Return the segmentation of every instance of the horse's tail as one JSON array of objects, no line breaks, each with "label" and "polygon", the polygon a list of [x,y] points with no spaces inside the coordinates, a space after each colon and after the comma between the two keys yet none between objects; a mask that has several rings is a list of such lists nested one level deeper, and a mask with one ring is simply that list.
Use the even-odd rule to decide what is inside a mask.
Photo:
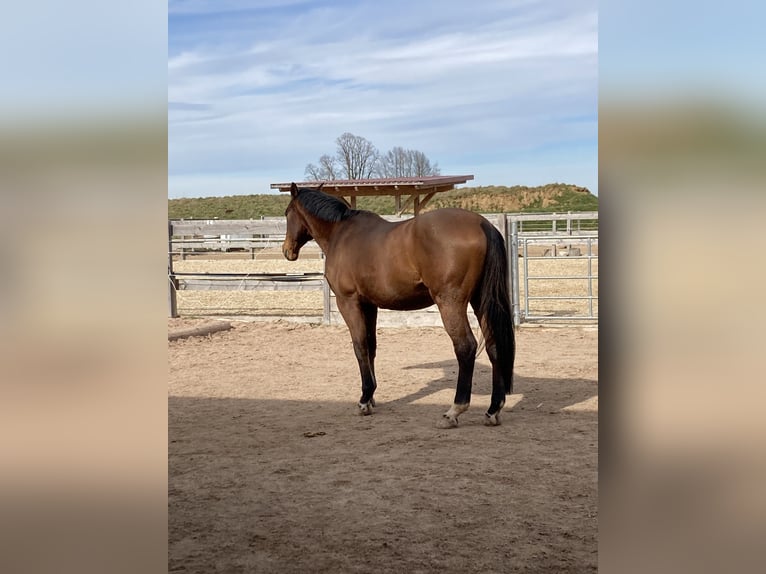
[{"label": "horse's tail", "polygon": [[481,224],[487,239],[487,248],[479,295],[479,315],[488,353],[493,346],[496,353],[496,364],[503,376],[506,394],[512,393],[513,387],[513,370],[515,355],[515,340],[509,292],[508,259],[504,240],[499,231],[485,219]]}]

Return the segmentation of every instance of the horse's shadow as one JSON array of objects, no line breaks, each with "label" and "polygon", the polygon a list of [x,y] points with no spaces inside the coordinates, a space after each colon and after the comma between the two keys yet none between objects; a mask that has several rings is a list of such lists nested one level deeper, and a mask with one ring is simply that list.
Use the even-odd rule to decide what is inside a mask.
[{"label": "horse's shadow", "polygon": [[[514,394],[523,396],[519,402],[531,406],[526,408],[543,408],[547,410],[558,410],[564,407],[587,400],[599,393],[597,380],[577,378],[551,378],[522,376],[517,371],[514,375]],[[402,367],[404,370],[427,369],[442,372],[439,376],[412,393],[387,402],[389,405],[396,406],[406,405],[444,390],[455,390],[458,366],[456,360],[446,360]],[[492,395],[492,370],[490,366],[477,363],[474,370],[472,392],[473,396]]]}]

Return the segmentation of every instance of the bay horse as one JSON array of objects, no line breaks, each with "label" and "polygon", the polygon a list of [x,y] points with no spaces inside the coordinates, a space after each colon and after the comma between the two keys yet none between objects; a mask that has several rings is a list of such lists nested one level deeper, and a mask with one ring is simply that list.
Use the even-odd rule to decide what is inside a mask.
[{"label": "bay horse", "polygon": [[452,341],[459,368],[454,402],[437,425],[442,428],[457,427],[459,415],[469,408],[477,344],[468,320],[467,308],[470,303],[479,321],[492,369],[491,405],[485,415],[485,424],[492,426],[500,424],[499,414],[512,387],[515,344],[509,297],[507,255],[504,241],[498,230],[482,216],[466,210],[449,208],[423,213],[403,222],[390,222],[371,212],[353,209],[342,199],[322,192],[320,188],[299,188],[292,182],[291,199],[285,213],[287,221],[283,253],[288,261],[296,260],[303,245],[313,238],[324,252],[326,280],[336,297],[337,306],[349,329],[361,376],[362,395],[358,403],[359,414],[370,415],[375,404],[373,396],[377,386],[374,363],[376,355],[376,327],[378,308],[398,310],[417,310],[436,304],[444,326]]}]

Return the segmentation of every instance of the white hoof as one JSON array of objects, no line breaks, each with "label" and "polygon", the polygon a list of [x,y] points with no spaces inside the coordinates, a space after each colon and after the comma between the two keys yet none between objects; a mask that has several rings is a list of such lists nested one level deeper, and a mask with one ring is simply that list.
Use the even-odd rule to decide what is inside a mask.
[{"label": "white hoof", "polygon": [[500,410],[498,412],[492,415],[485,413],[485,426],[497,426],[501,424],[500,417],[499,418]]},{"label": "white hoof", "polygon": [[458,421],[457,417],[451,416],[444,414],[440,420],[436,424],[437,428],[444,429],[456,428],[458,425]]},{"label": "white hoof", "polygon": [[446,429],[449,428],[454,428],[458,426],[458,416],[464,412],[469,408],[469,404],[453,404],[448,411],[444,414],[442,419],[437,423],[437,427]]},{"label": "white hoof", "polygon": [[367,403],[358,403],[358,415],[364,416],[371,415],[373,412],[374,401],[371,401]]}]

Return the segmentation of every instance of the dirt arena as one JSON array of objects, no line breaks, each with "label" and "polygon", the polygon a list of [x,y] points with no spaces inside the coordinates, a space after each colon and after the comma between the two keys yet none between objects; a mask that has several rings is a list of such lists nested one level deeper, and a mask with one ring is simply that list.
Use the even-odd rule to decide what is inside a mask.
[{"label": "dirt arena", "polygon": [[[435,423],[453,400],[457,367],[448,335],[440,328],[379,329],[377,409],[373,416],[361,417],[354,412],[360,389],[358,372],[347,328],[277,322],[235,323],[232,330],[169,342],[169,571],[174,572],[322,573],[585,572],[597,570],[597,328],[522,327],[517,336],[515,394],[508,399],[501,427],[484,427],[482,415],[489,403],[491,370],[485,353],[477,360],[472,408],[461,416],[458,429],[439,430]],[[169,319],[169,331],[211,321],[207,319]]]}]

